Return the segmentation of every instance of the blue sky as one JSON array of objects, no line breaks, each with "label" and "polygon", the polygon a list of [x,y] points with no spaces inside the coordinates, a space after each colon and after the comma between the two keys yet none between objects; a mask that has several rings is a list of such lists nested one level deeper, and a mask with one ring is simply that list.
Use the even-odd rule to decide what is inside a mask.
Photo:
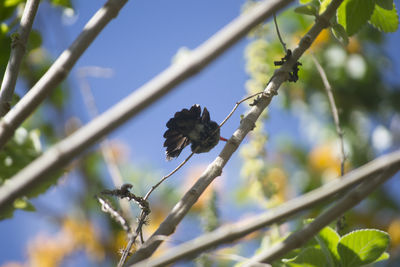
[{"label": "blue sky", "polygon": [[[129,1],[116,19],[111,22],[84,54],[70,74],[69,81],[71,85],[71,99],[69,115],[77,116],[85,122],[89,121],[76,80],[76,72],[79,67],[96,66],[112,69],[115,74],[108,79],[88,78],[99,110],[103,112],[170,65],[172,59],[180,47],[195,48],[233,19],[239,15],[243,1],[233,0],[205,0],[201,1],[173,0],[167,1],[163,0],[141,1]],[[162,99],[111,134],[110,137],[119,139],[130,146],[130,160],[136,164],[150,164],[164,174],[175,168],[189,153],[188,149],[176,160],[166,163],[162,135],[166,129],[165,124],[175,112],[195,104],[207,107],[213,120],[220,122],[230,111],[236,102],[245,95],[244,85],[248,77],[245,72],[244,49],[248,40],[243,39],[200,73],[180,85]],[[34,27],[41,27],[46,33],[44,40],[45,45],[54,57],[58,56],[74,39],[92,15],[103,5],[104,1],[72,1],[78,13],[76,22],[71,25],[63,25],[56,14],[43,1],[40,8],[38,20]],[[10,260],[20,260],[25,257],[25,242],[45,225],[45,220],[33,213],[17,212],[14,218],[0,223],[0,264]],[[297,121],[272,103],[268,125],[268,131],[272,139],[282,135],[292,135],[297,133]],[[387,53],[394,53],[397,73],[391,78],[398,80],[400,61],[398,50],[399,33],[389,35]],[[221,134],[225,137],[230,137],[239,124],[239,116],[245,110],[242,106],[222,129]],[[221,143],[209,153],[197,155],[189,165],[206,164],[212,161],[221,150]],[[223,172],[231,179],[238,179],[240,160],[236,153]],[[184,169],[172,179],[177,181],[186,173]],[[4,239],[7,233],[13,233],[13,238]],[[48,197],[54,197],[54,191],[48,193]],[[48,18],[54,22],[49,25]]]}]

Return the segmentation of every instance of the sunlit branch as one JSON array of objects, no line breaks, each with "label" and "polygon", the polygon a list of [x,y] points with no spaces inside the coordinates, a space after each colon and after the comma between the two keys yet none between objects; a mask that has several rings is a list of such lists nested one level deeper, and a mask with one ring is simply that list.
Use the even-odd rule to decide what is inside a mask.
[{"label": "sunlit branch", "polygon": [[164,266],[185,258],[191,258],[203,252],[221,245],[233,242],[253,232],[268,226],[285,220],[300,212],[313,207],[333,197],[338,197],[342,195],[341,192],[346,192],[355,185],[365,182],[369,182],[372,177],[377,175],[388,168],[400,169],[400,151],[396,151],[378,158],[350,172],[343,177],[345,179],[337,179],[321,187],[296,198],[288,201],[266,212],[236,223],[223,226],[211,232],[179,245],[168,250],[158,257],[141,262],[134,266]]},{"label": "sunlit branch", "polygon": [[5,71],[1,86],[0,93],[0,117],[3,117],[10,109],[15,87],[19,72],[19,69],[26,50],[28,39],[32,26],[39,4],[40,0],[27,0],[21,19],[20,26],[18,33],[11,36],[12,40],[10,57]]},{"label": "sunlit branch", "polygon": [[335,14],[336,10],[343,0],[333,0],[326,9],[324,13],[317,18],[314,25],[305,35],[301,40],[299,44],[290,57],[274,74],[264,91],[264,93],[257,102],[243,118],[239,127],[228,141],[219,155],[208,167],[196,182],[174,207],[167,217],[149,239],[130,259],[128,263],[132,264],[150,257],[153,253],[161,244],[162,240],[152,237],[171,235],[192,206],[212,181],[221,174],[223,168],[248,133],[253,129],[256,122],[264,110],[270,103],[282,83],[289,78],[289,74],[301,56],[310,46],[321,31],[328,26],[330,18]]}]

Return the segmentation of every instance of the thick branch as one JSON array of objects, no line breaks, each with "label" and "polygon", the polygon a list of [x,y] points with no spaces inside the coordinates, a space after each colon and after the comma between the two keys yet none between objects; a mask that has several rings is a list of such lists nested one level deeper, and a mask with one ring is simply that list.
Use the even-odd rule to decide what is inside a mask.
[{"label": "thick branch", "polygon": [[223,226],[212,232],[203,235],[197,238],[170,249],[157,258],[143,261],[134,266],[164,266],[185,258],[189,258],[207,250],[223,244],[230,243],[243,237],[248,234],[261,229],[267,226],[284,220],[304,210],[320,204],[333,196],[339,197],[350,188],[357,184],[366,181],[368,182],[371,177],[389,168],[400,169],[400,150],[386,155],[382,156],[347,174],[341,179],[337,179],[321,187],[301,196],[291,200],[279,206],[264,213],[234,224]]},{"label": "thick branch", "polygon": [[342,1],[343,0],[333,0],[324,13],[318,18],[313,26],[300,41],[299,46],[294,50],[290,59],[279,69],[274,74],[264,91],[264,95],[257,102],[242,120],[240,126],[229,140],[220,154],[208,167],[195,184],[182,198],[174,207],[167,217],[144,245],[133,255],[128,263],[135,263],[150,257],[153,253],[163,241],[163,236],[167,236],[173,233],[176,227],[207,187],[214,179],[222,173],[222,169],[243,140],[247,133],[253,129],[256,121],[264,110],[269,104],[282,83],[288,78],[290,72],[302,54],[307,50],[318,35],[322,30],[329,25],[329,21]]},{"label": "thick branch", "polygon": [[[255,26],[290,3],[293,0],[269,0],[261,3],[236,19],[191,53],[185,61],[174,64],[126,98],[98,117],[65,139],[54,146],[6,182],[0,189],[0,213],[16,199],[30,192],[38,183],[45,182],[51,173],[61,168],[76,156],[106,135],[164,95],[177,85],[203,68],[247,33]],[[232,138],[230,145],[237,146]],[[3,123],[1,128],[7,127],[8,123]],[[284,79],[279,74],[281,83]],[[247,126],[246,133],[251,129]],[[261,102],[266,106],[266,100]]]},{"label": "thick branch", "polygon": [[349,192],[333,206],[325,211],[309,224],[302,229],[290,235],[287,239],[260,253],[255,256],[247,263],[243,264],[243,266],[254,266],[255,263],[262,262],[273,262],[292,250],[301,246],[304,244],[326,226],[356,205],[379,187],[383,183],[395,174],[399,168],[397,163],[397,167],[392,167],[382,171],[382,172],[369,180],[364,182],[353,190]]},{"label": "thick branch", "polygon": [[31,30],[32,26],[38,7],[40,0],[28,0],[25,6],[21,19],[18,35],[15,35],[12,39],[11,51],[10,56],[3,79],[1,86],[0,95],[0,117],[2,117],[10,110],[12,98],[13,96],[21,62],[25,53],[29,35]]},{"label": "thick branch", "polygon": [[35,109],[39,106],[50,92],[55,88],[65,79],[72,68],[80,57],[103,29],[117,15],[120,10],[128,0],[108,0],[103,7],[99,9],[96,13],[88,22],[80,34],[71,45],[68,49],[63,52],[41,78],[16,105],[13,109],[8,112],[0,122],[0,150],[8,140],[13,136],[14,132],[28,116],[32,114]]}]

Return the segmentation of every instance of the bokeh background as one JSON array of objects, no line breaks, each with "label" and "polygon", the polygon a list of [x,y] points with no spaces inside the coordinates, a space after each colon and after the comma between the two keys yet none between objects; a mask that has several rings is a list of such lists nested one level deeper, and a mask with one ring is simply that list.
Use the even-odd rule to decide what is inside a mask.
[{"label": "bokeh background", "polygon": [[[311,59],[312,52],[324,67],[332,84],[344,133],[346,153],[346,172],[380,155],[398,149],[400,142],[400,74],[399,33],[384,34],[369,26],[350,39],[347,48],[340,44],[329,31],[324,31],[301,60],[300,81],[292,84],[284,84],[257,126],[225,168],[223,173],[199,201],[177,229],[176,233],[159,250],[191,239],[222,224],[233,222],[266,210],[340,176],[339,143],[322,83]],[[169,66],[177,55],[181,56],[195,48],[236,17],[253,3],[235,0],[203,1],[129,1],[115,20],[111,22],[79,60],[67,79],[24,125],[21,136],[30,132],[40,138],[42,151],[92,119],[91,114],[105,111]],[[100,148],[96,146],[68,166],[59,180],[43,194],[29,201],[25,209],[35,208],[35,212],[16,210],[12,218],[0,221],[0,266],[112,266],[119,257],[118,251],[126,244],[125,233],[103,213],[93,196],[103,190],[115,187]],[[251,93],[261,91],[274,70],[273,61],[283,57],[282,47],[277,40],[273,25],[269,20],[227,51],[197,75],[184,82],[163,98],[108,136],[105,148],[125,181],[134,184],[133,191],[141,196],[164,175],[176,167],[191,152],[187,148],[178,159],[167,162],[163,147],[165,124],[175,112],[195,104],[207,107],[213,120],[221,122],[239,99]],[[61,52],[68,47],[94,13],[103,5],[103,1],[53,1],[41,1],[16,93],[20,98],[32,86]],[[400,228],[399,197],[400,184],[398,175],[389,181],[371,197],[348,214],[344,233],[356,228],[366,227],[382,229],[391,235],[391,260],[384,265],[395,266],[399,263]],[[222,143],[208,153],[195,155],[186,166],[166,181],[151,197],[152,214],[145,235],[151,234],[176,202],[222,149]],[[325,206],[320,206],[290,223],[265,229],[235,244],[201,256],[196,261],[180,265],[210,264],[231,265],[235,263],[222,255],[232,254],[249,257],[260,247],[280,238],[282,234],[299,226],[302,219],[315,216]],[[313,23],[312,17],[295,14],[293,4],[277,17],[288,48],[294,48],[300,38]],[[17,9],[2,21],[10,29],[1,33],[0,70],[3,74],[8,58],[9,33],[16,29]],[[221,130],[221,135],[228,139],[239,124],[240,117],[249,107],[249,102],[243,104]],[[131,214],[137,217],[138,209],[132,204]],[[27,155],[22,164],[38,155]]]}]

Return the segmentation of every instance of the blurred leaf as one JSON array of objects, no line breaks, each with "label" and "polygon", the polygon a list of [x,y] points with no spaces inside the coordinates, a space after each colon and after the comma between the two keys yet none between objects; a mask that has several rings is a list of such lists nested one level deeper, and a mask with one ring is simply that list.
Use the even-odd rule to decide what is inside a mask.
[{"label": "blurred leaf", "polygon": [[36,211],[35,207],[25,198],[19,198],[14,201],[14,208],[19,209],[21,209],[27,211],[32,211],[30,212]]},{"label": "blurred leaf", "polygon": [[28,51],[35,49],[41,46],[42,44],[42,37],[40,32],[36,30],[32,30],[30,33],[28,40]]},{"label": "blurred leaf", "polygon": [[375,8],[370,20],[369,21],[372,25],[381,31],[388,33],[397,31],[399,23],[399,18],[395,6],[393,2],[393,8],[390,10],[385,9],[379,6],[380,5],[375,5]]},{"label": "blurred leaf", "polygon": [[286,266],[293,267],[301,267],[305,266],[310,267],[314,267],[326,266],[327,260],[324,254],[321,249],[310,247],[308,248],[304,249],[298,256],[293,259],[287,260],[284,261],[286,265]]},{"label": "blurred leaf", "polygon": [[390,10],[394,7],[394,5],[393,0],[376,0],[376,4],[385,9]]},{"label": "blurred leaf", "polygon": [[385,232],[379,230],[371,229],[364,229],[360,230],[357,230],[343,236],[340,240],[338,246],[338,252],[340,256],[342,266],[346,267],[359,266],[369,264],[375,261],[380,258],[387,248],[389,244],[390,240],[389,235]]},{"label": "blurred leaf", "polygon": [[4,7],[12,7],[18,5],[20,3],[24,2],[24,0],[4,0]]},{"label": "blurred leaf", "polygon": [[345,0],[339,7],[337,13],[338,21],[345,29],[349,36],[350,36],[358,32],[368,21],[373,13],[375,4],[375,0]]},{"label": "blurred leaf", "polygon": [[332,26],[332,32],[335,38],[344,45],[347,46],[349,43],[349,38],[347,34],[345,29],[344,28],[341,24],[336,24]]},{"label": "blurred leaf", "polygon": [[330,266],[338,266],[338,265],[340,261],[339,256],[337,250],[337,246],[339,242],[340,238],[339,234],[334,230],[330,227],[329,226],[324,228],[323,228],[315,237],[317,241],[320,246],[322,251],[324,254],[326,259],[330,264]]},{"label": "blurred leaf", "polygon": [[67,8],[72,8],[72,5],[70,0],[51,0],[51,3],[56,6],[59,6]]},{"label": "blurred leaf", "polygon": [[306,4],[308,5],[303,5],[295,8],[294,10],[296,13],[315,16],[318,14],[318,10],[317,9],[314,5],[310,4]]},{"label": "blurred leaf", "polygon": [[325,12],[326,9],[331,2],[333,0],[322,0],[321,3],[320,7],[319,14],[323,14],[321,13]]}]

